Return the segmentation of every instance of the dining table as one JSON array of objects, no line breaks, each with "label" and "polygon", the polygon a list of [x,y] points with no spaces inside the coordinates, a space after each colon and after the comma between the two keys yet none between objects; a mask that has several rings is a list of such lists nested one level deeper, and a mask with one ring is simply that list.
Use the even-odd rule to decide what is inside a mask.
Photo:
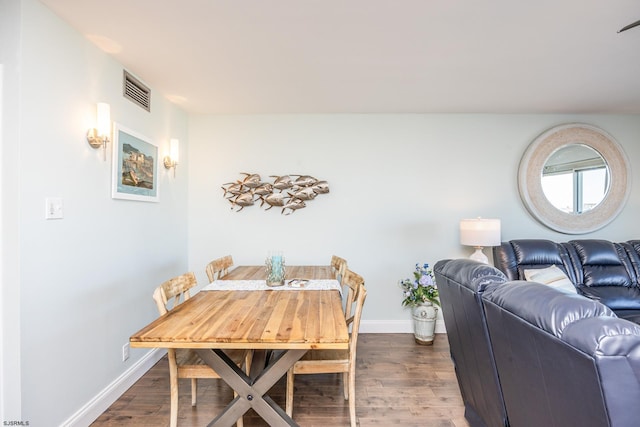
[{"label": "dining table", "polygon": [[[206,286],[192,297],[152,322],[130,337],[130,347],[145,348],[191,348],[236,392],[236,397],[210,422],[208,426],[231,426],[251,408],[272,426],[297,426],[295,422],[267,393],[278,380],[310,349],[348,349],[348,330],[343,312],[340,286],[330,266],[286,266],[286,278],[282,286],[272,287],[266,284],[266,266],[238,266],[228,274]],[[246,373],[225,354],[224,349],[244,349],[263,354],[273,352],[273,357],[264,357],[262,364],[254,359],[250,373]]]}]

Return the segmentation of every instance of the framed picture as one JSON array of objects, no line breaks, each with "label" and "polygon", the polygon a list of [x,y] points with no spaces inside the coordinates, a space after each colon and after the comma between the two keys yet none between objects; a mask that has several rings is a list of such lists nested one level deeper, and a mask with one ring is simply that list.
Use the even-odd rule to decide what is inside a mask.
[{"label": "framed picture", "polygon": [[159,159],[158,146],[154,144],[147,138],[114,122],[114,131],[112,171],[112,198],[154,202],[159,201],[158,182],[158,167]]}]

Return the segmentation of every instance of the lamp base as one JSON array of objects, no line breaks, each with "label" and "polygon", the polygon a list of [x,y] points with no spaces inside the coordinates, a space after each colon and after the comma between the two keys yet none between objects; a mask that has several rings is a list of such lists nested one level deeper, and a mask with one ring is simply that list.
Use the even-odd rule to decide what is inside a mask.
[{"label": "lamp base", "polygon": [[483,263],[488,264],[488,258],[482,251],[483,247],[475,247],[475,251],[469,258],[476,261]]}]

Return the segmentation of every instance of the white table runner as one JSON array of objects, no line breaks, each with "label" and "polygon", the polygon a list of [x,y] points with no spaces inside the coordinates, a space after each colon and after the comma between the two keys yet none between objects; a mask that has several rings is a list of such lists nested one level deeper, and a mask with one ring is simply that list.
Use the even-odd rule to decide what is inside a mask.
[{"label": "white table runner", "polygon": [[267,286],[265,280],[216,280],[202,288],[203,291],[210,291],[221,290],[223,291],[234,290],[248,291],[263,290],[337,290],[342,293],[341,287],[338,281],[334,279],[302,280],[304,279],[286,279],[285,285],[274,287]]}]

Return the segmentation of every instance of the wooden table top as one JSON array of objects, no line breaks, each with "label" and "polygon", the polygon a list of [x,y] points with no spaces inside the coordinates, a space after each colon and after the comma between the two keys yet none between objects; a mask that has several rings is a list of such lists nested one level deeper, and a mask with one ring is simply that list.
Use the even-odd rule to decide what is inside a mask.
[{"label": "wooden table top", "polygon": [[[335,275],[332,270],[331,266],[285,266],[286,278],[288,280],[296,278],[299,279],[334,279]],[[265,266],[239,266],[223,277],[222,280],[266,280],[266,270]]]},{"label": "wooden table top", "polygon": [[[310,349],[348,349],[348,334],[339,291],[296,290],[268,291],[202,291],[166,314],[160,317],[130,337],[131,347],[164,348]],[[315,279],[333,278],[330,266],[314,267],[286,267],[287,277]],[[238,267],[222,279],[228,280],[242,280],[263,279],[266,275],[264,266]]]}]

